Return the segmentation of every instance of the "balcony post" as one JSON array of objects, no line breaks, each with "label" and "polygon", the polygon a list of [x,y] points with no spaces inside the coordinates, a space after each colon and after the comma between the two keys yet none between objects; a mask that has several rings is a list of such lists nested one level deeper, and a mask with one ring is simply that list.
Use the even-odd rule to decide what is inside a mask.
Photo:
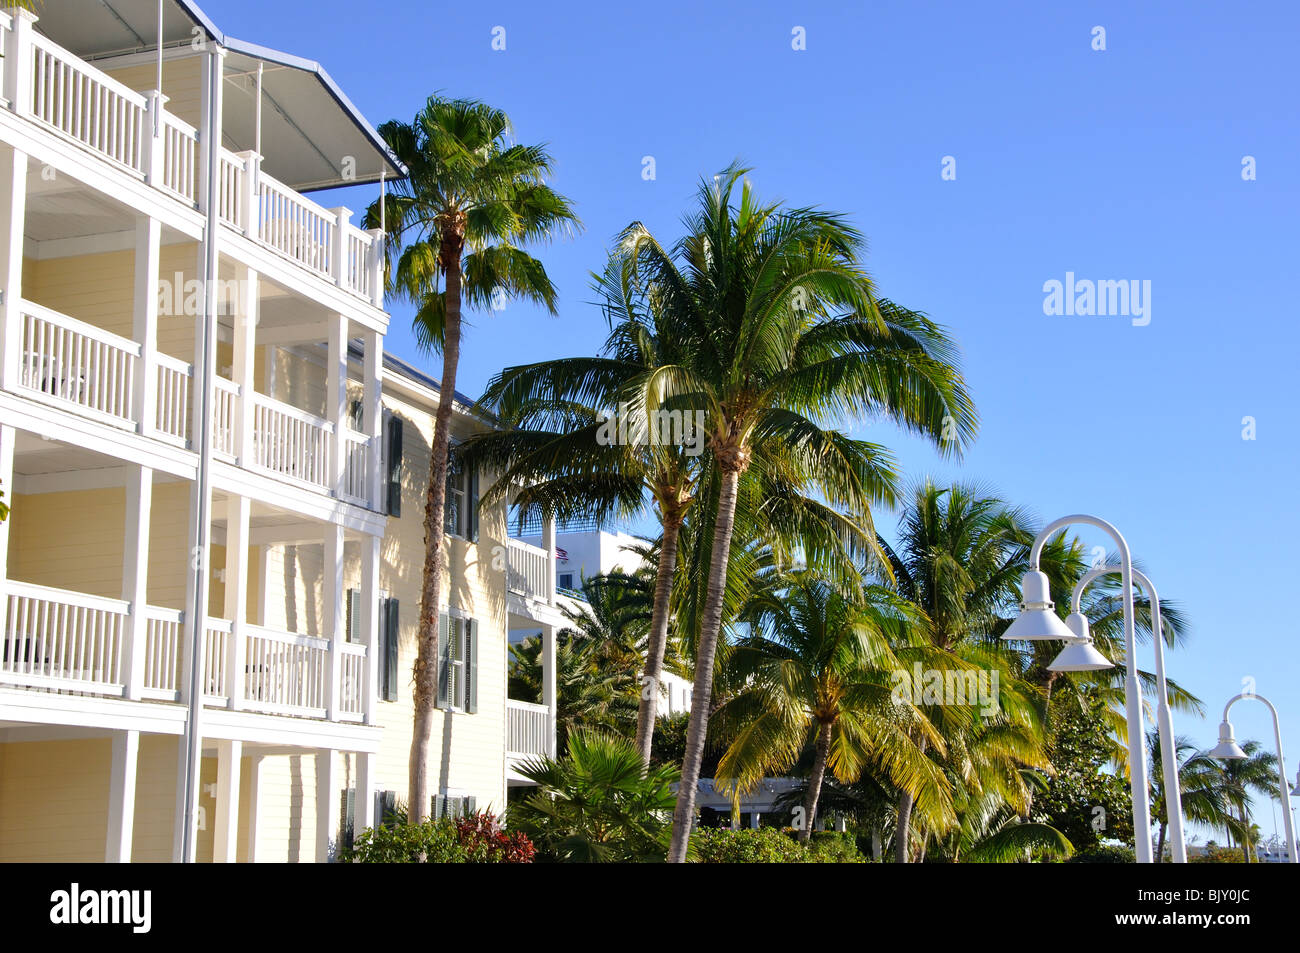
[{"label": "balcony post", "polygon": [[259,220],[260,216],[260,177],[262,157],[258,152],[252,150],[236,154],[243,163],[243,171],[240,194],[236,198],[239,210],[239,220],[246,236],[254,239],[260,236]]},{"label": "balcony post", "polygon": [[356,774],[353,817],[353,832],[355,836],[363,830],[375,827],[378,820],[375,816],[375,768],[376,754],[358,751],[355,755],[356,765]]},{"label": "balcony post", "polygon": [[142,466],[129,466],[126,487],[122,593],[122,599],[130,604],[129,629],[124,640],[122,664],[127,699],[138,700],[142,697],[146,652],[147,630],[146,612],[153,473],[152,469]]},{"label": "balcony post", "polygon": [[545,602],[549,605],[556,605],[556,586],[558,565],[556,547],[556,528],[554,518],[550,516],[544,516],[542,528],[542,548],[546,549],[547,559],[547,580],[541,595]]},{"label": "balcony post", "polygon": [[366,645],[362,707],[364,724],[376,724],[376,701],[378,697],[378,679],[379,667],[385,662],[380,658],[379,573],[381,562],[381,538],[377,536],[363,537],[360,589],[360,633]]},{"label": "balcony post", "polygon": [[327,317],[328,328],[326,382],[326,416],[333,430],[329,454],[329,483],[337,497],[342,495],[347,452],[347,446],[344,433],[347,416],[347,351],[349,328],[349,320],[345,315],[332,314]]},{"label": "balcony post", "polygon": [[348,251],[347,230],[353,214],[352,210],[342,207],[338,207],[330,210],[335,217],[334,231],[331,244],[331,260],[332,275],[337,286],[347,288],[348,261],[349,257]]},{"label": "balcony post", "polygon": [[[14,427],[0,424],[0,489],[4,494],[3,501],[12,506],[14,499],[13,475],[14,471],[14,454],[16,431]],[[11,520],[7,519],[0,523],[0,640],[8,634],[7,624],[8,594],[7,590],[9,542]]]},{"label": "balcony post", "polygon": [[246,625],[248,586],[248,561],[251,514],[251,499],[241,495],[232,495],[227,498],[225,556],[224,616],[232,622],[226,662],[228,706],[231,710],[243,708],[247,666]]},{"label": "balcony post", "polygon": [[[206,214],[213,202],[219,203],[220,177],[220,147],[223,112],[224,87],[223,76],[226,51],[223,47],[211,46],[209,55],[202,57],[203,91],[200,107],[200,122],[198,127],[199,177],[199,210]],[[217,175],[210,177],[208,171],[212,166],[212,151],[217,149],[216,160]],[[210,82],[213,73],[220,73],[215,83]],[[215,134],[209,133],[215,127]]]},{"label": "balcony post", "polygon": [[31,40],[34,24],[40,19],[35,14],[23,9],[11,8],[12,25],[7,46],[4,52],[3,68],[5,72],[4,91],[12,110],[21,115],[29,114],[32,107],[33,48]]},{"label": "balcony post", "polygon": [[164,107],[169,98],[158,90],[149,90],[143,93],[146,98],[147,143],[144,152],[146,158],[145,177],[146,184],[161,188],[165,182],[165,132],[163,120]]},{"label": "balcony post", "polygon": [[[134,267],[133,338],[141,346],[141,355],[134,383],[133,414],[139,433],[152,436],[157,430],[157,393],[158,385],[157,348],[159,313],[158,281],[160,266],[161,222],[151,217],[145,216],[137,219]],[[171,295],[168,300],[175,300],[178,295]]]},{"label": "balcony post", "polygon": [[383,474],[383,455],[385,450],[382,437],[382,337],[377,331],[367,330],[363,336],[363,428],[369,440],[367,456],[368,473],[366,477],[366,496],[371,509],[381,509]]},{"label": "balcony post", "polygon": [[0,388],[11,392],[20,382],[22,335],[22,276],[24,252],[25,214],[28,157],[26,153],[14,149],[0,151],[0,282],[4,283],[0,291]]},{"label": "balcony post", "polygon": [[239,389],[234,424],[234,449],[241,467],[247,467],[256,458],[254,424],[254,387],[256,344],[256,329],[259,317],[259,273],[250,268],[242,268],[236,273],[240,275],[234,304],[235,312],[233,316],[232,379]]},{"label": "balcony post", "polygon": [[385,234],[383,230],[378,228],[366,231],[372,238],[367,266],[370,270],[370,277],[369,286],[371,290],[371,300],[375,307],[383,309],[384,305],[384,240]]},{"label": "balcony post", "polygon": [[334,797],[337,786],[337,770],[334,757],[334,751],[330,749],[317,749],[315,753],[316,795],[315,809],[316,819],[316,862],[325,863],[329,861],[330,846],[337,829],[337,806],[334,802]]},{"label": "balcony post", "polygon": [[546,747],[545,755],[552,757],[556,756],[556,727],[557,701],[556,678],[556,631],[553,625],[542,625],[543,646],[542,701],[548,711]]},{"label": "balcony post", "polygon": [[322,596],[324,637],[329,643],[327,667],[328,671],[326,716],[329,721],[337,721],[341,712],[343,661],[342,645],[346,640],[345,591],[343,587],[345,537],[343,527],[337,524],[329,524],[323,538]]},{"label": "balcony post", "polygon": [[242,741],[222,739],[217,742],[218,757],[216,802],[215,809],[213,863],[234,863],[237,858],[237,837],[240,794],[240,772],[242,757]]},{"label": "balcony post", "polygon": [[124,730],[112,732],[112,754],[110,770],[108,815],[105,862],[110,863],[129,863],[131,859],[137,783],[139,748],[139,730]]}]

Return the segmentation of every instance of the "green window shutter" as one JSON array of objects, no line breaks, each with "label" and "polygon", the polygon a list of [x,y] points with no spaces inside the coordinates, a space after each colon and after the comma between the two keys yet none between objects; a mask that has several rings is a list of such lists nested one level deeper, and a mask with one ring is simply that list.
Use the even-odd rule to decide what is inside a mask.
[{"label": "green window shutter", "polygon": [[400,517],[401,513],[401,485],[403,442],[403,419],[394,416],[389,419],[388,429],[387,478],[387,514]]},{"label": "green window shutter", "polygon": [[432,800],[433,813],[432,816],[434,820],[439,820],[446,816],[446,799],[440,795],[435,795]]},{"label": "green window shutter", "polygon": [[464,807],[463,812],[465,816],[473,815],[476,811],[476,799],[471,796],[464,798]]},{"label": "green window shutter", "polygon": [[477,542],[479,537],[479,482],[478,471],[475,467],[471,473],[466,501],[468,526],[468,539],[472,542]]},{"label": "green window shutter", "polygon": [[397,812],[396,791],[380,791],[375,794],[376,816],[376,827],[389,826],[394,820],[393,815]]},{"label": "green window shutter", "polygon": [[341,839],[344,845],[349,848],[353,845],[355,834],[355,804],[356,788],[349,788],[342,792],[341,805],[340,830],[342,835]]},{"label": "green window shutter", "polygon": [[470,713],[477,713],[478,622],[474,620],[469,620],[464,627],[466,635],[465,639],[466,643],[465,666],[466,675],[465,710]]},{"label": "green window shutter", "polygon": [[439,657],[437,691],[437,707],[447,709],[451,707],[451,700],[452,696],[449,690],[452,670],[451,665],[452,655],[450,619],[446,613],[439,613]]},{"label": "green window shutter", "polygon": [[386,602],[386,610],[383,614],[383,655],[381,675],[382,687],[382,696],[385,701],[396,701],[398,697],[399,645],[399,600],[389,598]]},{"label": "green window shutter", "polygon": [[350,588],[347,592],[346,607],[346,637],[348,642],[357,643],[361,641],[360,636],[361,619],[360,614],[360,590]]}]

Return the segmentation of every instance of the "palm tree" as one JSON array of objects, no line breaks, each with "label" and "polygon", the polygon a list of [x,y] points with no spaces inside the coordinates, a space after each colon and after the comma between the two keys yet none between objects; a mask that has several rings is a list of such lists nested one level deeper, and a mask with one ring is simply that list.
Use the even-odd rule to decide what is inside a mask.
[{"label": "palm tree", "polygon": [[425,551],[413,693],[414,722],[409,765],[409,802],[413,821],[420,822],[429,812],[427,761],[437,694],[438,617],[442,595],[444,524],[450,431],[462,331],[462,303],[483,307],[504,296],[539,302],[554,315],[557,293],[542,264],[519,247],[519,243],[545,240],[579,225],[567,199],[545,184],[553,161],[544,146],[512,144],[506,113],[477,101],[431,96],[412,122],[388,121],[378,130],[410,175],[396,184],[382,206],[376,201],[366,212],[367,227],[386,227],[386,282],[390,290],[418,305],[414,323],[418,342],[429,351],[441,350],[443,357],[425,507]]},{"label": "palm tree", "polygon": [[[899,656],[928,670],[980,670],[999,673],[999,717],[985,720],[972,706],[922,705],[923,710],[945,740],[944,751],[934,752],[961,785],[987,792],[996,791],[1001,801],[978,800],[982,811],[994,810],[1003,802],[1011,803],[1019,813],[1027,813],[1032,792],[1020,768],[1046,766],[1043,695],[1024,679],[1024,659],[998,637],[1015,605],[1017,582],[1025,568],[1025,540],[1034,537],[1025,515],[981,487],[962,484],[941,487],[927,479],[914,486],[901,513],[897,548],[882,541],[900,596],[915,605],[924,627],[923,647],[903,650]],[[895,842],[895,860],[903,864],[911,859],[913,794],[904,788],[899,793]]]},{"label": "palm tree", "polygon": [[674,403],[704,412],[718,492],[710,498],[706,595],[700,615],[691,724],[674,822],[672,862],[685,857],[711,703],[712,684],[741,476],[752,468],[778,466],[817,486],[829,502],[852,513],[866,513],[886,495],[882,487],[861,483],[860,473],[842,464],[841,435],[822,426],[828,418],[847,415],[890,418],[953,453],[973,436],[976,415],[954,364],[954,348],[940,329],[921,315],[875,299],[872,284],[860,262],[863,239],[841,216],[817,210],[759,203],[746,180],[737,203],[732,198],[747,170],[734,165],[700,188],[699,205],[686,219],[687,234],[668,252],[640,222],[626,228],[621,245],[656,301],[683,357],[678,364],[661,368],[648,378],[635,403],[651,412]]},{"label": "palm tree", "polygon": [[[656,314],[628,263],[612,256],[604,272],[595,276],[594,287],[611,330],[602,354],[507,368],[491,381],[479,403],[496,416],[502,429],[472,438],[464,447],[466,458],[492,467],[502,474],[484,496],[485,503],[505,498],[512,492],[522,522],[534,516],[605,521],[633,516],[644,510],[647,497],[652,502],[661,530],[656,550],[654,592],[636,727],[636,746],[648,767],[671,614],[670,610],[680,531],[694,500],[700,462],[688,444],[663,439],[662,429],[629,413],[623,397],[635,393],[658,367],[675,362],[671,338],[660,334]],[[613,424],[644,439],[629,441],[607,439]]]},{"label": "palm tree", "polygon": [[[1225,827],[1233,820],[1224,784],[1223,764],[1206,750],[1197,750],[1189,738],[1177,736],[1174,743],[1181,796],[1181,808],[1186,819],[1214,827]],[[1162,767],[1162,751],[1158,730],[1151,730],[1147,736],[1152,819],[1159,825],[1155,863],[1162,863],[1169,820],[1167,797]]]},{"label": "palm tree", "polygon": [[[935,810],[943,810],[946,793],[943,777],[908,733],[908,722],[898,716],[892,675],[901,665],[891,646],[905,640],[912,623],[909,607],[883,587],[871,587],[862,601],[849,598],[819,575],[805,571],[779,577],[751,598],[740,617],[750,631],[730,653],[727,676],[739,683],[739,690],[718,709],[717,716],[733,738],[720,763],[718,776],[740,793],[750,790],[765,776],[789,770],[810,743],[814,753],[798,839],[808,841],[815,824],[822,784],[827,767],[842,784],[856,781],[867,763],[877,764],[892,783],[936,800]],[[914,712],[916,724],[929,727],[922,716]]]},{"label": "palm tree", "polygon": [[1239,743],[1246,758],[1231,759],[1221,762],[1223,796],[1230,808],[1235,808],[1237,812],[1231,823],[1224,822],[1230,838],[1235,834],[1240,841],[1245,863],[1251,863],[1251,847],[1254,840],[1250,812],[1251,795],[1255,793],[1271,798],[1276,794],[1277,772],[1277,756],[1264,750],[1258,741],[1248,740]]}]

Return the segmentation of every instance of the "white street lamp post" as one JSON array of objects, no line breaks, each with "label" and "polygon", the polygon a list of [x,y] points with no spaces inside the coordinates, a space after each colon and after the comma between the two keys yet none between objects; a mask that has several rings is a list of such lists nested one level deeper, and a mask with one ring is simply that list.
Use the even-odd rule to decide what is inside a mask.
[{"label": "white street lamp post", "polygon": [[1300,793],[1300,773],[1297,774],[1296,790],[1288,790],[1279,716],[1275,706],[1260,694],[1244,693],[1234,697],[1226,704],[1220,731],[1220,742],[1211,752],[1212,756],[1224,760],[1245,758],[1246,754],[1235,741],[1233,727],[1229,719],[1230,708],[1238,701],[1245,698],[1258,700],[1268,707],[1272,715],[1276,741],[1280,797],[1289,859],[1293,863],[1300,863],[1288,795]]},{"label": "white street lamp post", "polygon": [[[1165,671],[1162,620],[1158,594],[1153,584],[1140,570],[1134,568],[1132,572],[1133,580],[1145,591],[1151,603],[1152,629],[1154,634],[1158,701],[1157,717],[1162,759],[1166,812],[1170,838],[1171,858],[1174,863],[1187,863],[1177,756]],[[1076,614],[1081,616],[1081,598],[1087,586],[1102,576],[1122,573],[1121,566],[1106,566],[1091,571],[1083,576],[1075,586],[1072,597],[1072,620]],[[1061,670],[1055,662],[1052,669]]]},{"label": "white street lamp post", "polygon": [[[1116,542],[1121,558],[1123,624],[1126,648],[1126,702],[1130,784],[1137,863],[1152,863],[1152,851],[1141,692],[1136,673],[1132,559],[1128,544],[1115,527],[1094,516],[1076,514],[1048,523],[1034,541],[1029,556],[1029,569],[1022,582],[1023,610],[1002,637],[1007,640],[1062,640],[1073,644],[1080,639],[1053,611],[1048,578],[1039,569],[1043,547],[1052,535],[1073,524],[1086,524],[1105,531]],[[1091,667],[1106,667],[1099,663]]]}]

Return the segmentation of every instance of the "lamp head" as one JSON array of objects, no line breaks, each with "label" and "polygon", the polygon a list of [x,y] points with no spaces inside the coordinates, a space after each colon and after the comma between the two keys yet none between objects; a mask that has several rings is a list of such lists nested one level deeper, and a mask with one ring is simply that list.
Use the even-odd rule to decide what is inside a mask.
[{"label": "lamp head", "polygon": [[1247,757],[1245,753],[1235,741],[1233,726],[1230,722],[1225,721],[1221,723],[1219,735],[1219,743],[1210,753],[1212,757],[1223,760],[1230,760],[1243,759]]},{"label": "lamp head", "polygon": [[1008,641],[1059,640],[1073,640],[1076,636],[1056,614],[1050,596],[1050,586],[1046,575],[1037,569],[1025,573],[1022,583],[1022,611],[1003,635],[1003,639]]},{"label": "lamp head", "polygon": [[1096,649],[1091,638],[1088,620],[1082,613],[1072,613],[1066,620],[1065,624],[1074,636],[1065,646],[1049,666],[1049,671],[1058,672],[1073,672],[1102,670],[1112,668],[1113,664]]}]

